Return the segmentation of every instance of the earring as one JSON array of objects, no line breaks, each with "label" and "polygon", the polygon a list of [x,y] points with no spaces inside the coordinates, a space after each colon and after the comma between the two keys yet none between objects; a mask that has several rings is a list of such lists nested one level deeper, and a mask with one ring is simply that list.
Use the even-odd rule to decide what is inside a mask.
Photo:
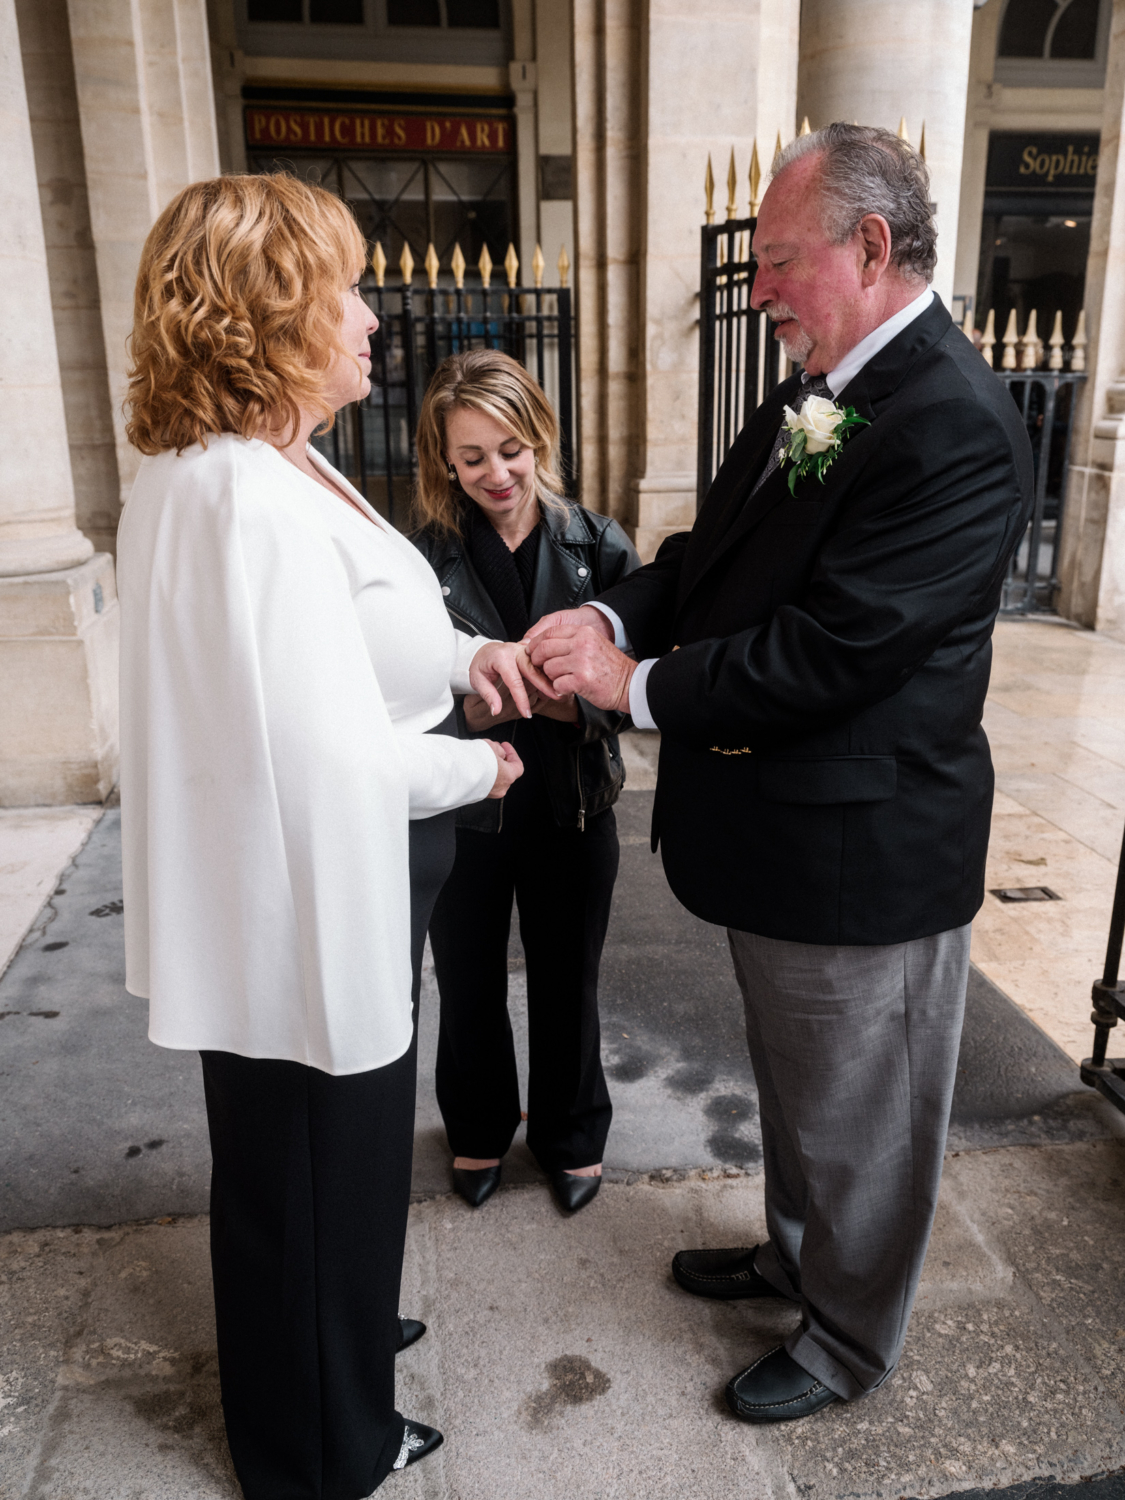
[{"label": "earring", "polygon": [[447,473],[448,477],[451,482],[456,482],[457,478],[457,474],[456,470],[452,464],[448,462],[447,467]]}]

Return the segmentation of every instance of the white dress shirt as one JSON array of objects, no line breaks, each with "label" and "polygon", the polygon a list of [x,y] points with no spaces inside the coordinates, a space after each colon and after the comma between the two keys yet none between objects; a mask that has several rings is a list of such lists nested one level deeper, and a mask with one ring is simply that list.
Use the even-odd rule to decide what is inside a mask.
[{"label": "white dress shirt", "polygon": [[[934,297],[934,291],[928,286],[923,293],[872,331],[853,348],[825,378],[834,397],[838,396],[870,360],[895,337],[929,307]],[[659,657],[642,660],[631,678],[629,693],[629,712],[637,729],[659,729],[649,709],[647,697],[647,678]],[[630,650],[630,644],[621,618],[609,607],[594,601],[592,605],[607,617],[614,629],[614,644],[621,650]]]},{"label": "white dress shirt", "polygon": [[483,799],[494,784],[497,763],[489,744],[425,733],[449,715],[453,691],[468,691],[467,665],[481,643],[453,630],[436,576],[417,548],[387,525],[319,455],[313,461],[356,499],[361,515],[267,445],[226,433],[200,445],[143,459],[119,532],[118,575],[121,604],[121,765],[127,989],[150,1000],[150,1038],[159,1045],[296,1061],[337,1075],[385,1066],[405,1052],[412,1038],[408,821]]}]

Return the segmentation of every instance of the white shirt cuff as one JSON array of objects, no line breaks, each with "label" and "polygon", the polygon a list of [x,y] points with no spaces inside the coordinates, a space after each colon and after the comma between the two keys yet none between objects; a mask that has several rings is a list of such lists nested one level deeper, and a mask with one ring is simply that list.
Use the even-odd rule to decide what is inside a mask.
[{"label": "white shirt cuff", "polygon": [[629,689],[629,711],[635,728],[655,731],[658,727],[649,709],[647,698],[647,681],[650,671],[659,658],[649,658],[641,662],[632,676]]},{"label": "white shirt cuff", "polygon": [[611,608],[595,601],[591,601],[591,606],[603,614],[610,623],[614,631],[614,646],[621,651],[631,651],[631,644],[621,618]]}]

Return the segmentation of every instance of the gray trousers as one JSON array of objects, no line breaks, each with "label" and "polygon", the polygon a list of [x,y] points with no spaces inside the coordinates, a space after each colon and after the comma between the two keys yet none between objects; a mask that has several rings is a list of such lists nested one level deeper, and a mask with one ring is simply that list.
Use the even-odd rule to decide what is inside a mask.
[{"label": "gray trousers", "polygon": [[758,1090],[763,1141],[768,1239],[756,1255],[756,1270],[802,1309],[802,1325],[785,1344],[795,1361],[844,1399],[854,1399],[881,1384],[900,1357],[935,1213],[962,1027],[969,961],[970,925],[930,937],[888,946],[832,946],[783,941],[729,929],[730,946],[745,1005],[747,1039]]}]

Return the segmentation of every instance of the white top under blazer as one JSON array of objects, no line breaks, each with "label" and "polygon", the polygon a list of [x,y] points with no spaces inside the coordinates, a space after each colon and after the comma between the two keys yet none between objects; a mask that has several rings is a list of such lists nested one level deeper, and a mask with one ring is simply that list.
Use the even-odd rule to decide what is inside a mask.
[{"label": "white top under blazer", "polygon": [[339,1076],[384,1066],[405,1053],[412,1036],[408,822],[482,799],[495,783],[496,761],[489,744],[424,733],[449,715],[453,691],[468,692],[468,664],[483,641],[458,634],[449,621],[436,575],[416,548],[384,522],[318,454],[313,461],[363,507],[367,520],[264,443],[225,433],[186,450],[144,458],[119,530],[118,583],[121,605],[121,770],[127,989],[150,1000],[150,1039],[163,1046],[293,1060]]}]

